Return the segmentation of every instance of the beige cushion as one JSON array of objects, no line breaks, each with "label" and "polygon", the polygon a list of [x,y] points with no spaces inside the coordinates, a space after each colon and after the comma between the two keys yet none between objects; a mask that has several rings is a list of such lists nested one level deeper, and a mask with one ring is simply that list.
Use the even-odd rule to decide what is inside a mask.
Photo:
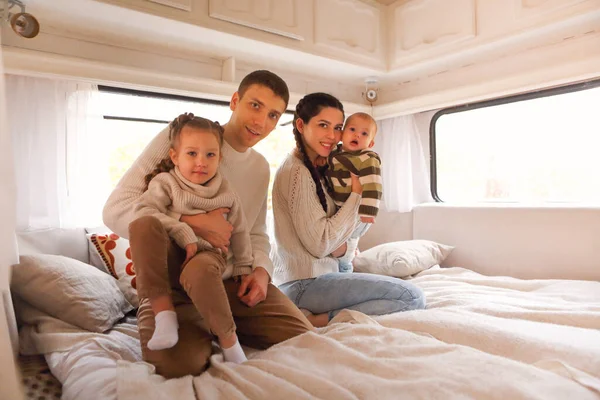
[{"label": "beige cushion", "polygon": [[409,240],[405,241],[392,242],[379,245],[360,253],[353,261],[354,271],[359,272],[370,273],[403,278],[412,275],[439,264],[448,256],[453,249],[453,247],[426,240]]},{"label": "beige cushion", "polygon": [[20,257],[20,263],[13,267],[11,283],[11,289],[21,298],[40,310],[56,318],[71,324],[93,332],[103,332],[111,328],[115,322],[124,317],[124,313],[128,312],[134,308],[125,298],[119,289],[117,282],[112,276],[102,272],[90,265],[67,257],[55,255],[30,255]]}]

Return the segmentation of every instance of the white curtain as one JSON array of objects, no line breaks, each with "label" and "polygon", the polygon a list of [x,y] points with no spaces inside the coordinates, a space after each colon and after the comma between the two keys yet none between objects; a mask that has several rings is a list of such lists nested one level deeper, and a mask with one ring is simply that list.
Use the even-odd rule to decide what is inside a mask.
[{"label": "white curtain", "polygon": [[29,230],[56,227],[84,226],[89,223],[97,224],[100,216],[90,214],[88,209],[96,207],[96,203],[105,199],[94,199],[94,187],[105,184],[101,181],[97,182],[94,170],[98,168],[95,158],[99,156],[92,150],[94,140],[98,140],[94,131],[98,116],[94,114],[93,97],[98,88],[91,84],[7,75],[7,99],[10,128],[15,159],[17,190],[17,230]]},{"label": "white curtain", "polygon": [[415,205],[426,202],[432,201],[430,190],[428,170],[428,159],[423,142],[423,137],[427,137],[427,132],[420,131],[414,114],[397,117],[378,121],[378,131],[373,150],[379,153],[382,161],[383,201],[386,210],[401,212],[410,212]]}]

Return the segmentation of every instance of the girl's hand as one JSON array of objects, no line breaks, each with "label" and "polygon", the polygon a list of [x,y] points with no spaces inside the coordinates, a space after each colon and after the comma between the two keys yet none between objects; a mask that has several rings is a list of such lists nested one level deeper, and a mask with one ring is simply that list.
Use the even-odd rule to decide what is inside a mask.
[{"label": "girl's hand", "polygon": [[189,260],[195,256],[198,250],[198,248],[197,243],[191,243],[185,246],[186,253],[186,257],[185,260],[183,264],[185,266],[189,261]]},{"label": "girl's hand", "polygon": [[352,173],[351,174],[351,184],[352,192],[359,194],[362,194],[363,189],[358,176]]}]

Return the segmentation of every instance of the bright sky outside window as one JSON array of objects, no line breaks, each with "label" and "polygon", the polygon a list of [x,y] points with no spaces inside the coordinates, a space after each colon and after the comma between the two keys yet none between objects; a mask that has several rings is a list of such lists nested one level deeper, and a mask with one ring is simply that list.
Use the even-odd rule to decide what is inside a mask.
[{"label": "bright sky outside window", "polygon": [[600,169],[596,160],[600,142],[600,119],[598,115],[600,100],[600,86],[591,88],[527,100],[472,109],[441,115],[435,122],[435,162],[437,195],[442,202],[509,202],[532,203],[564,202],[586,204],[600,204]]}]

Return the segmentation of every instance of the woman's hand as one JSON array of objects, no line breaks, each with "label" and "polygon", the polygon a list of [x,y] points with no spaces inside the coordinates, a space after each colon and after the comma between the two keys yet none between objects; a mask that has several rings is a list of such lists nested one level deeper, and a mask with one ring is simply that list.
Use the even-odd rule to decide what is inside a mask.
[{"label": "woman's hand", "polygon": [[345,241],[340,247],[331,253],[332,256],[337,258],[341,257],[346,254],[347,249],[347,245]]},{"label": "woman's hand", "polygon": [[227,208],[219,208],[205,214],[199,214],[191,216],[187,215],[181,216],[180,220],[190,226],[196,234],[212,245],[216,249],[220,249],[225,254],[227,254],[231,236],[234,227],[222,216],[231,210]]},{"label": "woman's hand", "polygon": [[314,165],[317,167],[324,167],[326,164],[327,166],[327,158],[318,155],[314,162]]},{"label": "woman's hand", "polygon": [[359,179],[358,175],[351,173],[351,186],[352,192],[359,194],[362,194],[363,189]]}]

